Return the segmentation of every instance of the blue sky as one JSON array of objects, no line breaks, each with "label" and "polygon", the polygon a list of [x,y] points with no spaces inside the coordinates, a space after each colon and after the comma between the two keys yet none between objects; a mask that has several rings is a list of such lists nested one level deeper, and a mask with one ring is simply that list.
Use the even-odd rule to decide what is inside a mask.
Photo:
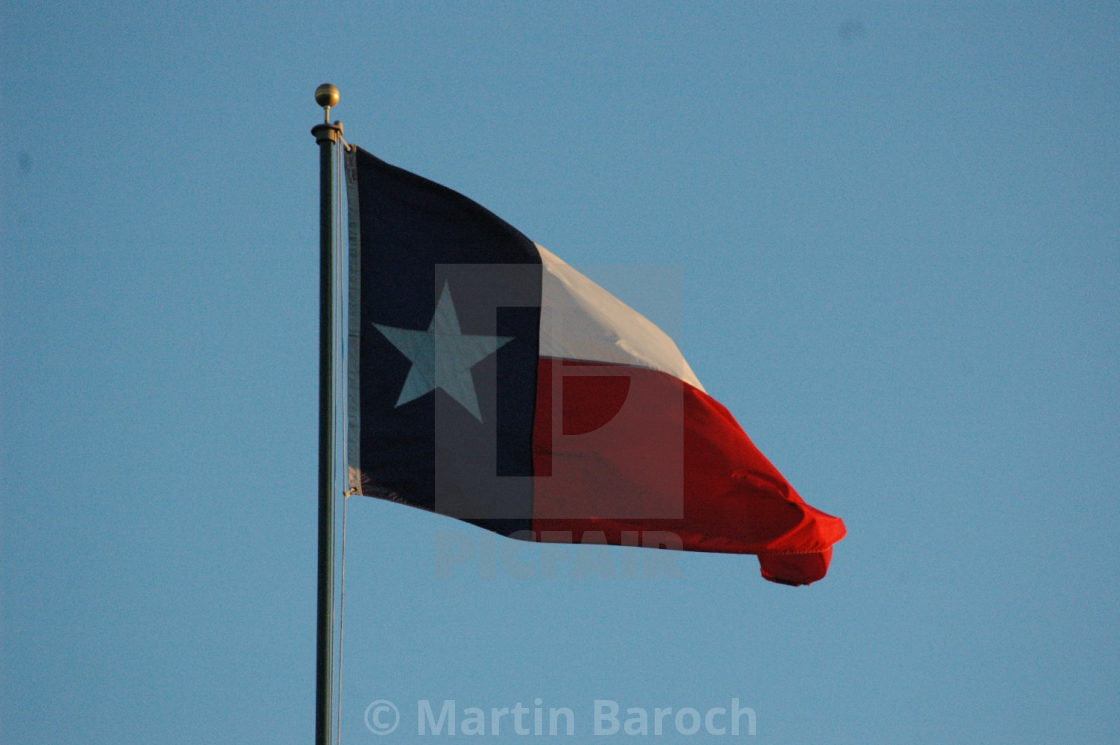
[{"label": "blue sky", "polygon": [[[1116,742],[1120,737],[1120,575],[1114,558],[1120,487],[1120,323],[1120,6],[1113,2],[1021,3],[209,3],[6,4],[0,17],[0,721],[3,742],[301,743],[313,737],[317,388],[317,149],[307,130],[321,118],[311,93],[324,80],[340,86],[347,139],[394,163],[467,193],[673,330],[695,372],[811,504],[843,517],[850,529],[824,582],[800,590],[765,583],[752,556],[685,555],[643,573],[631,551],[515,545],[435,516],[364,498],[349,504],[346,637],[341,726],[345,743],[414,742],[418,701],[467,707],[568,706],[577,716],[575,742],[638,739],[591,735],[593,702],[706,711],[738,700],[757,714],[755,736],[697,734],[688,741],[773,743]],[[363,713],[378,698],[399,706],[403,728],[387,739],[369,732]],[[679,297],[667,304],[635,287],[637,276],[679,277]],[[506,730],[490,742],[526,741]]]}]

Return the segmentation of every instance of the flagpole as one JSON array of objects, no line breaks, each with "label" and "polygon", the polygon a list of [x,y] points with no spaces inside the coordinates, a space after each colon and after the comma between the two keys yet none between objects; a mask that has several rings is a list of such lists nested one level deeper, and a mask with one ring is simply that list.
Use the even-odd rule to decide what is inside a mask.
[{"label": "flagpole", "polygon": [[334,250],[334,227],[336,146],[343,130],[341,122],[330,123],[330,108],[339,102],[340,92],[334,85],[322,84],[315,90],[315,101],[325,109],[324,121],[311,129],[320,149],[320,278],[319,397],[319,484],[317,622],[316,655],[316,745],[330,745],[331,735],[333,638],[334,558],[334,376],[333,352],[334,336],[333,302]]}]

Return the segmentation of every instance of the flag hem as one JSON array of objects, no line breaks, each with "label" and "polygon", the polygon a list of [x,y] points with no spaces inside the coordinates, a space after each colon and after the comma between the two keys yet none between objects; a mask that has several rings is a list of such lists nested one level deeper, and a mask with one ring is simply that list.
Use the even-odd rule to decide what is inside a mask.
[{"label": "flag hem", "polygon": [[346,446],[348,493],[362,494],[360,451],[361,434],[360,405],[360,390],[361,300],[361,235],[357,176],[356,149],[350,148],[345,154],[348,219],[348,332],[346,397],[347,403],[347,419]]}]

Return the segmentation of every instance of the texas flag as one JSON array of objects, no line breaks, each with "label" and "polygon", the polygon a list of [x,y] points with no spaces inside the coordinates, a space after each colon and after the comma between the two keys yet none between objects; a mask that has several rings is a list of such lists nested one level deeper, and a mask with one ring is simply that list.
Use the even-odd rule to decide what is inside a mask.
[{"label": "texas flag", "polygon": [[808,584],[826,575],[834,544],[845,536],[844,522],[807,505],[722,406],[707,393],[671,338],[653,323],[483,207],[456,192],[350,147],[346,159],[350,219],[347,439],[347,459],[351,492],[387,499],[457,518],[513,538],[550,542],[595,543],[758,555],[764,578],[792,585]]}]

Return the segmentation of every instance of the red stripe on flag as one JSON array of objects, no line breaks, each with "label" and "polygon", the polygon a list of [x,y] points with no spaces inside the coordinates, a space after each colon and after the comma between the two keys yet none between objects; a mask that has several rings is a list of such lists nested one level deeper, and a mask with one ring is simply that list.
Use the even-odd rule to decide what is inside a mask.
[{"label": "red stripe on flag", "polygon": [[572,542],[588,542],[636,545],[635,532],[673,533],[680,543],[669,547],[697,551],[758,554],[765,578],[790,584],[807,584],[826,575],[832,545],[846,535],[843,522],[806,504],[780,473],[756,447],[727,410],[707,394],[669,374],[632,366],[542,358],[538,364],[538,388],[533,448],[535,472],[533,522],[538,540]]}]

